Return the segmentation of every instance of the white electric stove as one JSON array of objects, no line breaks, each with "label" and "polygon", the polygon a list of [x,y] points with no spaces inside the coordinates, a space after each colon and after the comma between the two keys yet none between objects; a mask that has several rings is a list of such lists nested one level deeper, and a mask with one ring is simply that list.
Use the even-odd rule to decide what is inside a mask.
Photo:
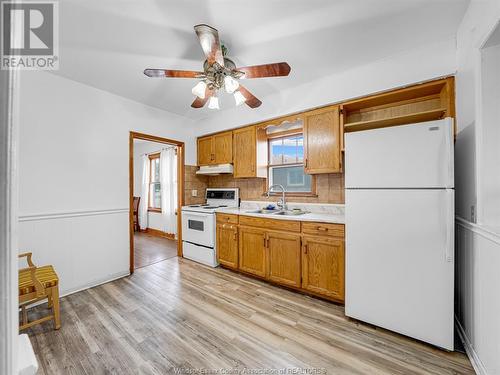
[{"label": "white electric stove", "polygon": [[227,207],[239,207],[239,188],[208,188],[205,195],[207,203],[203,204],[186,206],[182,206],[182,223],[183,255],[184,257],[212,267],[218,266],[216,251],[216,222],[215,213],[218,208]]}]

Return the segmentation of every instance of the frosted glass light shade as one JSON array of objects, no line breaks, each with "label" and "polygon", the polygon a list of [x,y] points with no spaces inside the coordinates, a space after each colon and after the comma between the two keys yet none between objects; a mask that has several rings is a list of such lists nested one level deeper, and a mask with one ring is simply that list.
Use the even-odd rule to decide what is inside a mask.
[{"label": "frosted glass light shade", "polygon": [[204,81],[200,81],[193,87],[192,91],[193,95],[195,95],[201,99],[204,99],[205,97],[205,91],[207,86],[205,82]]},{"label": "frosted glass light shade", "polygon": [[208,108],[211,109],[219,109],[219,102],[218,97],[214,96],[211,96],[208,103]]},{"label": "frosted glass light shade", "polygon": [[235,92],[234,93],[234,97],[236,105],[238,106],[242,104],[246,101],[246,99],[239,90]]},{"label": "frosted glass light shade", "polygon": [[238,81],[237,81],[233,78],[230,76],[225,76],[224,80],[224,84],[226,92],[230,94],[234,92],[238,89],[239,85]]}]

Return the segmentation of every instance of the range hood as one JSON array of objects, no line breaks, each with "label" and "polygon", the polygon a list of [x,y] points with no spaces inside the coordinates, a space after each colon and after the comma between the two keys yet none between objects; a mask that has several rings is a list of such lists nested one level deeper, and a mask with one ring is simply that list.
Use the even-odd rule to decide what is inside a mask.
[{"label": "range hood", "polygon": [[219,165],[201,166],[200,169],[195,174],[208,175],[231,174],[233,173],[233,165],[231,164],[217,164]]}]

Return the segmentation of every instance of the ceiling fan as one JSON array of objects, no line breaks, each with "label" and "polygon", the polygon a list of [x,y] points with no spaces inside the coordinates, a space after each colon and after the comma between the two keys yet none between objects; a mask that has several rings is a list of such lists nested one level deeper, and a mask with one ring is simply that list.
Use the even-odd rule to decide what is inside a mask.
[{"label": "ceiling fan", "polygon": [[205,24],[201,24],[194,27],[204,53],[206,57],[202,71],[171,70],[165,69],[145,69],[144,74],[149,77],[194,78],[200,81],[193,87],[192,92],[197,97],[190,107],[201,108],[208,102],[208,109],[219,109],[218,91],[224,88],[227,93],[233,94],[237,106],[245,102],[250,108],[257,108],[263,103],[244,87],[238,80],[257,78],[283,76],[288,76],[291,67],[285,62],[275,63],[237,68],[234,62],[226,56],[227,49],[221,45],[217,29]]}]

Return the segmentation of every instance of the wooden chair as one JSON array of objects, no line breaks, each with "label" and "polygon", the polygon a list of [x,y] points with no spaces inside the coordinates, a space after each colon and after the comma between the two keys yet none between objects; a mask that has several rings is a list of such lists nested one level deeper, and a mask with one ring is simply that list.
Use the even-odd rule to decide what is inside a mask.
[{"label": "wooden chair", "polygon": [[[34,325],[53,319],[54,327],[57,331],[61,326],[60,319],[58,277],[51,265],[36,267],[32,261],[32,252],[19,254],[19,258],[26,258],[28,267],[19,270],[19,305],[22,316],[19,330],[26,329]],[[26,306],[45,299],[48,299],[48,308],[52,308],[52,314],[30,322],[29,323]]]},{"label": "wooden chair", "polygon": [[140,197],[133,197],[133,213],[134,227],[134,231],[139,231],[139,222],[138,213],[140,201]]}]

